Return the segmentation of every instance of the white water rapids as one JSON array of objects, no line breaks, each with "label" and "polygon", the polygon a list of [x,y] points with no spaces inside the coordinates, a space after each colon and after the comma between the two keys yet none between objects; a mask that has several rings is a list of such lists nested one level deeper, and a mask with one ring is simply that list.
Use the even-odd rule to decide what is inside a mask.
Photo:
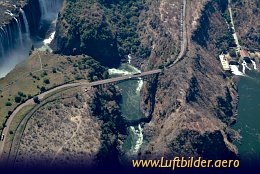
[{"label": "white water rapids", "polygon": [[[124,100],[122,104],[121,105],[122,113],[127,119],[132,120],[142,116],[140,112],[136,111],[140,109],[140,105],[138,104],[140,103],[135,100],[140,100],[140,92],[142,88],[143,84],[143,80],[139,79],[137,82],[133,80],[133,81],[122,82],[119,86],[122,90],[123,100]],[[129,153],[132,154],[136,154],[139,150],[143,142],[143,128],[142,130],[140,123],[137,127],[131,126],[129,129],[129,135],[128,139],[129,139],[128,143],[132,145],[125,150]],[[118,76],[132,74],[142,72],[130,64],[131,60],[131,56],[129,54],[128,59],[128,63],[124,63],[117,69],[113,68],[108,70],[110,71],[109,72],[110,76]],[[130,92],[135,88],[134,92]]]}]

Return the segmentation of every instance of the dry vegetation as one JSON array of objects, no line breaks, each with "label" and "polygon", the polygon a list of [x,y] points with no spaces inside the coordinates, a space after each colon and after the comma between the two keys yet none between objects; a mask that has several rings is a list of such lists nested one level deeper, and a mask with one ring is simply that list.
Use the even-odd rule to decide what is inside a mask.
[{"label": "dry vegetation", "polygon": [[[29,59],[26,60],[20,64],[4,78],[0,79],[0,129],[2,130],[5,120],[10,116],[12,112],[19,104],[28,99],[40,93],[44,92],[49,89],[72,81],[84,79],[91,80],[95,79],[95,77],[100,75],[93,73],[96,69],[101,67],[97,63],[95,64],[90,57],[78,56],[71,57],[67,56],[66,57],[45,52],[40,52],[36,51],[32,53]],[[42,67],[40,61],[41,57]],[[98,71],[101,72],[101,76],[103,71]],[[89,67],[88,64],[92,64]]]},{"label": "dry vegetation", "polygon": [[9,154],[10,149],[12,145],[13,140],[15,132],[16,132],[17,128],[22,120],[26,115],[34,106],[35,105],[29,105],[27,106],[26,106],[19,111],[16,116],[12,121],[10,127],[9,133],[6,135],[6,139],[4,149],[4,154],[7,155]]},{"label": "dry vegetation", "polygon": [[232,0],[232,7],[233,11],[234,23],[237,33],[238,31],[238,36],[242,46],[248,47],[251,50],[255,50],[253,49],[259,50],[260,48],[259,44],[260,40],[260,24],[259,20],[260,14],[260,1],[258,0],[249,0],[251,1],[245,0]]},{"label": "dry vegetation", "polygon": [[25,166],[39,164],[46,166],[74,165],[83,166],[89,166],[95,159],[101,145],[100,139],[101,133],[101,121],[92,116],[91,109],[87,102],[91,100],[91,95],[93,91],[84,94],[80,92],[71,92],[71,96],[65,99],[61,99],[47,104],[36,112],[29,121],[27,125],[19,147],[18,156],[15,164]]}]

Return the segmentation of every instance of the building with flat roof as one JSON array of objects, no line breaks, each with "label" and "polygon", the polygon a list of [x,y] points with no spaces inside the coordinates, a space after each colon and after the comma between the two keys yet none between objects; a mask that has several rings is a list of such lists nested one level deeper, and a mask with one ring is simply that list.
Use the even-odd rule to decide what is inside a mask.
[{"label": "building with flat roof", "polygon": [[223,69],[226,70],[230,70],[229,63],[225,55],[223,54],[219,55],[219,56]]},{"label": "building with flat roof", "polygon": [[249,57],[249,54],[247,50],[240,50],[240,54],[242,58]]}]

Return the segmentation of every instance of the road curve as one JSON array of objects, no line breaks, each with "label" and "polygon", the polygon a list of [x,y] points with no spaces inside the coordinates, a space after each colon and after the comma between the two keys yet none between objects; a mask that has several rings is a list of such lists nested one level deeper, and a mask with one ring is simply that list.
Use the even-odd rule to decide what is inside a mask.
[{"label": "road curve", "polygon": [[[93,82],[80,82],[68,84],[65,84],[49,90],[41,94],[37,95],[37,97],[41,100],[47,95],[56,91],[59,90],[69,87],[86,86],[94,87],[100,85],[112,83],[127,80],[134,79],[142,77],[160,73],[163,71],[160,69],[156,69],[158,70],[147,71],[142,73],[126,75],[124,76],[106,79]],[[6,125],[7,126],[3,129],[2,134],[7,135],[9,131],[10,127],[12,121],[16,115],[23,107],[34,104],[34,100],[33,99],[29,99],[24,103],[18,106],[13,112],[7,120]],[[2,141],[0,141],[0,163],[1,161],[5,142],[6,138]]]},{"label": "road curve", "polygon": [[187,4],[186,0],[183,0],[182,8],[181,23],[182,27],[181,36],[182,34],[181,48],[180,52],[178,56],[175,60],[168,68],[169,68],[175,65],[184,55],[186,48],[187,41],[186,24],[186,2]]},{"label": "road curve", "polygon": [[[7,120],[6,125],[2,132],[2,136],[4,133],[5,137],[8,133],[10,128],[11,123],[14,118],[19,111],[24,107],[29,105],[33,105],[34,104],[34,100],[33,99],[29,99],[24,103],[18,106],[13,112]],[[67,84],[60,86],[57,87],[47,91],[43,93],[38,95],[38,98],[41,99],[42,99],[47,95],[58,90],[68,87],[75,87],[80,85],[80,83],[75,83],[71,84]],[[0,142],[0,162],[2,157],[2,156],[4,148],[4,143],[5,145],[6,136],[4,139],[4,140]]]}]

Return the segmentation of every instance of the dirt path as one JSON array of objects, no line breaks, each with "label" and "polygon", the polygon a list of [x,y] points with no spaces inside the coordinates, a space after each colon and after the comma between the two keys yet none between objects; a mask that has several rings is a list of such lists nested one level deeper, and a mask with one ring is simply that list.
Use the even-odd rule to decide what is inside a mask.
[{"label": "dirt path", "polygon": [[239,42],[235,28],[234,24],[232,11],[231,4],[231,0],[227,1],[229,2],[228,7],[229,12],[230,16],[231,24],[232,24],[231,28],[233,29],[234,33],[232,34],[234,38],[235,42],[237,46],[237,50],[238,52],[241,48],[240,44],[239,43]]},{"label": "dirt path", "polygon": [[[6,127],[3,129],[2,134],[6,136],[9,132],[10,126],[14,118],[19,111],[24,107],[29,105],[33,105],[34,104],[34,100],[33,99],[29,99],[24,103],[18,106],[13,112],[8,119],[6,123]],[[44,98],[47,95],[58,90],[68,87],[73,87],[81,85],[80,83],[75,83],[71,84],[66,84],[52,89],[43,93],[38,95],[38,97],[40,100]],[[5,142],[6,138],[2,141],[0,141],[0,160],[1,162],[2,158],[4,147]]]},{"label": "dirt path", "polygon": [[[39,53],[39,51],[36,52],[36,53],[39,59],[40,66],[39,69],[29,72],[26,72],[22,74],[19,74],[16,79],[10,82],[8,82],[10,83],[6,85],[1,87],[0,90],[4,91],[5,90],[9,88],[10,88],[10,86],[14,85],[17,81],[23,79],[25,77],[30,76],[31,73],[34,73],[42,71],[52,71],[52,69],[44,68],[43,69],[42,59]],[[59,71],[58,73],[60,73]]]},{"label": "dirt path", "polygon": [[71,137],[66,141],[64,143],[58,150],[55,154],[55,155],[52,160],[51,162],[51,166],[53,164],[56,158],[62,150],[64,146],[68,144],[68,142],[70,142],[76,135],[81,125],[82,121],[82,117],[81,116],[77,116],[75,117],[71,117],[71,121],[75,123],[76,123],[77,127],[75,131],[73,133]]},{"label": "dirt path", "polygon": [[[68,87],[87,86],[91,86],[93,87],[105,84],[113,83],[115,82],[138,78],[138,79],[142,77],[160,73],[163,71],[160,69],[156,69],[158,70],[153,70],[140,73],[136,74],[130,74],[132,75],[118,77],[101,80],[96,81],[92,82],[80,82],[68,84],[65,84],[49,90],[43,93],[38,95],[37,97],[41,100],[47,95],[58,90],[60,90]],[[2,134],[7,135],[9,132],[10,126],[12,121],[16,115],[23,107],[34,104],[34,100],[33,99],[29,99],[24,103],[18,106],[13,112],[7,120],[6,125],[7,126],[3,129]],[[3,155],[4,146],[6,138],[2,141],[0,141],[0,161],[2,161]]]}]

